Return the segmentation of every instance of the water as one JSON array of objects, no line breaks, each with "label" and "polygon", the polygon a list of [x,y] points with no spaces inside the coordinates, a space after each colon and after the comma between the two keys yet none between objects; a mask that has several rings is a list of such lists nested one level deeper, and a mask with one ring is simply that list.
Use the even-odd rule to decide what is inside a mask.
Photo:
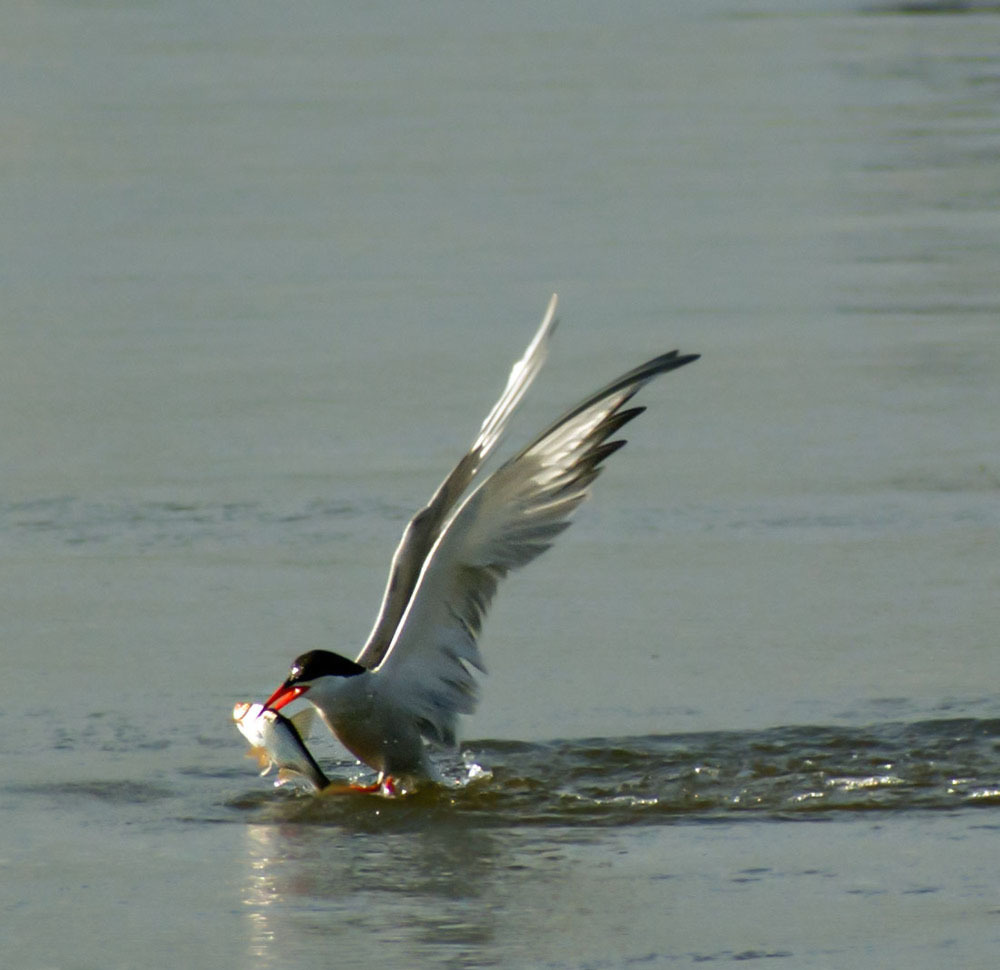
[{"label": "water", "polygon": [[[1000,206],[1000,23],[993,8],[715,2],[672,5],[334,8],[318,4],[22,4],[4,12],[3,68],[0,554],[4,601],[0,894],[5,960],[22,968],[300,966],[666,967],[750,961],[793,967],[993,967],[1000,934],[996,865],[1000,763],[998,627]],[[451,774],[469,782],[403,799],[304,797],[259,779],[229,718],[233,702],[269,693],[295,654],[319,645],[347,651],[365,637],[399,530],[470,440],[554,289],[564,317],[552,358],[513,429],[511,447],[571,401],[646,356],[677,346],[704,359],[644,391],[645,413],[560,546],[504,587],[483,633],[490,674]],[[337,778],[359,772],[333,743],[316,751]]]}]

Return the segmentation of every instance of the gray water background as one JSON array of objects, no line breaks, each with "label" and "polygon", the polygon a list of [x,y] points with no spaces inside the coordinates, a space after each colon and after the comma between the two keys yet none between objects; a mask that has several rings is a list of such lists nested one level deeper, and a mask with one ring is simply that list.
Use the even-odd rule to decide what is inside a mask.
[{"label": "gray water background", "polygon": [[[0,575],[4,592],[0,908],[6,957],[21,968],[327,966],[659,967],[754,958],[792,967],[993,967],[1000,931],[997,717],[1000,496],[1000,20],[994,7],[716,1],[668,4],[427,5],[19,3],[3,12],[0,268]],[[577,398],[645,357],[677,346],[704,358],[643,392],[648,407],[560,546],[503,588],[481,643],[490,668],[479,713],[464,724],[470,755],[495,775],[478,800],[397,806],[350,802],[316,818],[257,778],[228,716],[233,702],[268,694],[296,654],[319,645],[350,652],[368,632],[398,532],[469,442],[555,290],[563,317],[552,358],[514,426],[512,446]],[[852,804],[818,817],[787,812],[823,791],[903,791],[879,760],[938,765],[937,800]],[[682,779],[721,770],[710,811],[673,797],[656,769],[665,735],[686,751]],[[963,775],[927,738],[985,737]],[[779,765],[768,730],[821,725]],[[746,788],[748,764],[763,812],[736,818],[717,809]],[[818,750],[846,752],[822,778],[786,784]],[[864,728],[877,757],[842,784]],[[930,725],[896,746],[898,724]],[[538,794],[507,804],[509,786]],[[692,738],[730,732],[705,749]]]}]

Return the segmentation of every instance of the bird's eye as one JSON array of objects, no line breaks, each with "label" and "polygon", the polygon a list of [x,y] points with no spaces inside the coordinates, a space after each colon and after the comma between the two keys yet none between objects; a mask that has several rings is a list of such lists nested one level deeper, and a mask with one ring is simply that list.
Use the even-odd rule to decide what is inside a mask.
[{"label": "bird's eye", "polygon": [[296,664],[291,667],[289,676],[289,680],[297,680],[301,676],[302,672],[302,668]]}]

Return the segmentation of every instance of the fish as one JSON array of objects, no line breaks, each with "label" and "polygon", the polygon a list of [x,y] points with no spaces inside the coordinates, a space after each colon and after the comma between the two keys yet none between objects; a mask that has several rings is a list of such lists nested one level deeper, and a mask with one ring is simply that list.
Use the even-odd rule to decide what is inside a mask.
[{"label": "fish", "polygon": [[308,737],[315,710],[308,707],[290,719],[258,703],[240,702],[234,706],[232,715],[237,727],[252,747],[247,756],[257,759],[263,777],[275,766],[279,769],[275,787],[288,783],[304,781],[318,791],[330,786],[330,781],[305,745],[303,737]]}]

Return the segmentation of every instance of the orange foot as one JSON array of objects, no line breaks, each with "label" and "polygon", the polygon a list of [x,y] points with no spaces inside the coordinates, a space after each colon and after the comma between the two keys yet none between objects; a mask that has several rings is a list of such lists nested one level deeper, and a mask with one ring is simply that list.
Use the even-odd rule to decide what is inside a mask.
[{"label": "orange foot", "polygon": [[386,795],[395,796],[398,792],[397,784],[391,776],[384,776],[380,774],[377,780],[373,784],[365,785],[351,784],[349,787],[350,790],[363,793],[381,793]]}]

